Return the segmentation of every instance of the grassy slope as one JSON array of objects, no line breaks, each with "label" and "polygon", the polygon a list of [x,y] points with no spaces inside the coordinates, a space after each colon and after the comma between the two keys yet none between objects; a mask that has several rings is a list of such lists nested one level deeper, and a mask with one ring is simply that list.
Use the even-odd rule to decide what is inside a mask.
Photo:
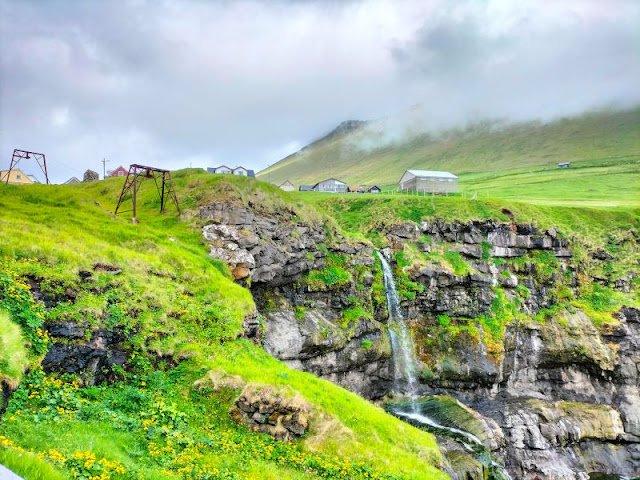
[{"label": "grassy slope", "polygon": [[458,196],[444,197],[422,197],[385,194],[369,195],[298,192],[296,196],[316,206],[335,220],[344,231],[353,235],[363,235],[376,242],[383,242],[380,234],[387,225],[408,221],[419,222],[439,217],[449,221],[463,221],[493,219],[503,221],[511,221],[502,209],[508,209],[515,221],[521,223],[531,223],[542,229],[554,226],[571,239],[577,260],[584,259],[588,252],[601,249],[617,251],[616,242],[626,244],[629,250],[626,255],[620,255],[611,266],[616,272],[615,276],[628,275],[633,272],[640,276],[640,253],[637,248],[637,236],[640,229],[640,206],[622,207],[572,207],[550,204],[536,204],[505,199],[492,198],[471,200]]},{"label": "grassy slope", "polygon": [[[545,124],[531,122],[497,129],[477,125],[464,130],[449,132],[442,136],[420,136],[408,141],[369,151],[363,151],[354,147],[359,143],[373,140],[366,130],[331,137],[302,152],[286,158],[271,167],[259,173],[259,178],[278,184],[287,179],[296,184],[312,184],[326,177],[335,176],[351,184],[359,183],[385,185],[395,184],[406,168],[448,170],[461,176],[460,191],[489,189],[491,195],[512,198],[519,194],[513,185],[526,184],[522,196],[538,192],[537,186],[530,187],[530,178],[520,176],[541,166],[554,166],[561,161],[607,161],[624,165],[631,160],[638,160],[640,153],[640,106],[627,111],[593,113]],[[510,175],[512,169],[527,169],[503,178],[498,188],[482,176],[488,172]],[[619,170],[611,170],[616,177],[609,179],[606,189],[609,196],[615,196],[608,187],[623,185],[628,177],[618,179]],[[585,198],[603,198],[592,191],[575,189],[574,193],[586,192]],[[596,183],[604,170],[599,170],[586,181]],[[638,163],[634,167],[625,169],[626,174],[639,174]],[[556,168],[543,176],[554,175]],[[560,179],[568,173],[562,171]],[[563,187],[570,183],[560,182]]]},{"label": "grassy slope", "polygon": [[[117,179],[73,186],[0,186],[0,250],[6,282],[14,281],[19,288],[24,275],[38,278],[44,291],[64,297],[70,289],[78,294],[74,302],[63,302],[45,314],[51,319],[71,319],[94,326],[120,327],[129,332],[127,345],[137,356],[129,360],[130,373],[113,371],[122,381],[112,386],[78,389],[71,378],[55,379],[33,370],[15,395],[0,426],[1,458],[28,478],[53,478],[44,471],[52,468],[67,479],[75,455],[95,455],[120,464],[127,473],[119,476],[111,466],[112,478],[181,478],[180,469],[192,464],[209,471],[211,478],[314,478],[313,473],[302,473],[312,465],[316,474],[334,478],[359,477],[355,461],[365,462],[369,471],[409,478],[440,478],[444,476],[431,465],[441,458],[432,436],[400,422],[359,397],[305,373],[292,371],[247,341],[236,340],[243,317],[255,308],[249,292],[232,283],[225,268],[208,256],[190,209],[212,200],[253,201],[265,208],[279,209],[294,204],[299,215],[311,221],[321,221],[323,217],[288,194],[245,178],[218,177],[195,171],[180,171],[174,176],[183,211],[183,223],[171,212],[161,216],[153,210],[159,206],[151,185],[142,188],[139,215],[140,225],[132,225],[125,216],[115,218],[110,211],[123,180]],[[196,393],[190,385],[213,366],[241,375],[248,381],[290,385],[312,403],[322,419],[299,446],[282,452],[264,437],[233,425],[226,412],[236,392]],[[117,276],[95,273],[89,285],[80,282],[78,271],[91,271],[96,262],[118,266],[123,272]],[[0,301],[17,308],[30,309],[30,305],[16,305],[6,291],[0,291]],[[44,459],[19,455],[22,448],[41,453]],[[178,358],[186,359],[176,369],[169,366]],[[158,353],[165,361],[151,364]]]}]

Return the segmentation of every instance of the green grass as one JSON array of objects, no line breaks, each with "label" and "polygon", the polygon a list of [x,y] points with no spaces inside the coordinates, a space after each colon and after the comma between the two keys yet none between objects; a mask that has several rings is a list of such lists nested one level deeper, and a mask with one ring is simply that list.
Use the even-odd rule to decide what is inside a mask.
[{"label": "green grass", "polygon": [[[565,202],[590,201],[592,205],[615,201],[639,203],[626,180],[636,181],[633,176],[638,170],[629,161],[637,161],[640,154],[640,106],[622,111],[604,111],[587,113],[577,117],[561,119],[544,124],[536,122],[507,125],[498,125],[485,122],[439,134],[423,134],[373,150],[364,150],[356,148],[361,142],[374,144],[377,139],[375,134],[363,130],[328,137],[308,147],[302,153],[291,155],[258,174],[259,178],[278,184],[289,178],[296,186],[303,184],[313,184],[325,178],[335,176],[351,185],[366,184],[388,185],[396,184],[406,169],[445,170],[460,176],[460,191],[495,197],[544,200],[549,192],[552,200],[561,196]],[[603,162],[611,163],[611,170],[574,173],[573,166],[554,177],[558,163],[568,161],[585,167],[591,161],[595,166]],[[559,192],[556,188],[565,185],[572,187],[567,193]],[[547,167],[548,173],[533,172],[540,167]],[[596,178],[603,173],[607,174],[608,179]],[[571,178],[572,184],[564,179]]]},{"label": "green grass", "polygon": [[[433,436],[401,422],[361,398],[317,377],[290,369],[254,344],[238,339],[244,317],[256,309],[249,291],[233,283],[225,266],[210,257],[200,235],[197,207],[215,201],[257,205],[264,213],[277,212],[296,219],[328,225],[328,234],[334,231],[330,220],[316,209],[275,188],[250,179],[215,176],[193,170],[175,173],[174,178],[183,213],[179,219],[171,209],[160,215],[154,186],[144,185],[139,198],[138,226],[131,224],[127,214],[114,216],[112,212],[122,180],[115,179],[73,186],[0,186],[0,256],[3,268],[0,277],[0,306],[11,313],[13,324],[0,323],[2,338],[14,338],[16,323],[35,340],[27,356],[37,361],[50,343],[46,333],[37,333],[44,321],[73,320],[91,328],[122,328],[128,334],[124,346],[129,358],[123,368],[106,373],[119,381],[109,386],[78,388],[78,378],[47,376],[34,369],[14,394],[0,432],[3,457],[20,466],[27,480],[58,470],[67,479],[75,469],[86,475],[96,473],[102,457],[110,464],[111,478],[182,478],[181,468],[191,468],[185,474],[207,471],[211,478],[365,478],[366,471],[384,478],[447,478],[435,466],[442,460]],[[227,412],[239,391],[199,392],[191,385],[211,368],[221,368],[248,381],[293,387],[314,407],[311,432],[298,441],[284,445],[232,423]],[[47,311],[40,302],[32,302],[27,277],[35,280],[44,294],[59,303]],[[344,258],[330,253],[328,267],[343,268]],[[95,265],[110,265],[123,270],[118,276],[104,273]],[[86,455],[97,456],[88,468],[77,464]],[[334,286],[344,276],[339,272],[334,283],[331,275],[322,280]],[[16,460],[19,450],[34,451]],[[115,467],[120,466],[128,473],[118,474]],[[79,272],[88,272],[89,279],[83,279]]]},{"label": "green grass", "polygon": [[2,334],[0,337],[0,380],[14,387],[18,385],[24,372],[29,364],[28,354],[24,339],[19,325],[11,321],[7,313],[0,311],[0,331]]}]

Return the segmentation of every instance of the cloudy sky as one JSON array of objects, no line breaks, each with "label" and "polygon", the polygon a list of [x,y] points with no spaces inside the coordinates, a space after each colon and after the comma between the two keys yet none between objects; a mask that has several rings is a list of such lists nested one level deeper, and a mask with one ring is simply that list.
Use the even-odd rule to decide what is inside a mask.
[{"label": "cloudy sky", "polygon": [[[89,168],[101,171],[101,159],[106,156],[109,168],[136,162],[172,168],[241,165],[258,170],[294,151],[348,119],[376,119],[399,115],[423,130],[488,117],[515,119],[551,118],[604,106],[625,107],[640,103],[640,1],[603,0],[494,0],[462,1],[438,0],[160,1],[0,0],[0,168],[7,168],[14,147],[46,153],[53,182],[60,182]],[[420,115],[402,115],[410,110]]]}]

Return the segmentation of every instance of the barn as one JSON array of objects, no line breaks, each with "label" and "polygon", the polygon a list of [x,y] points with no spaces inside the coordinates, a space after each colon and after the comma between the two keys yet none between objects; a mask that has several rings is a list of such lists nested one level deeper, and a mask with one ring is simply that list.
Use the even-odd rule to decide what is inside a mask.
[{"label": "barn", "polygon": [[313,187],[314,191],[324,192],[341,193],[346,193],[348,189],[346,183],[343,182],[334,178],[330,178],[317,183]]},{"label": "barn", "polygon": [[398,184],[401,191],[413,191],[425,193],[453,193],[457,192],[457,183],[458,177],[449,172],[439,171],[413,170],[406,170]]},{"label": "barn", "polygon": [[279,188],[285,191],[291,191],[295,190],[295,187],[293,183],[288,180],[286,180],[286,181],[279,185]]}]

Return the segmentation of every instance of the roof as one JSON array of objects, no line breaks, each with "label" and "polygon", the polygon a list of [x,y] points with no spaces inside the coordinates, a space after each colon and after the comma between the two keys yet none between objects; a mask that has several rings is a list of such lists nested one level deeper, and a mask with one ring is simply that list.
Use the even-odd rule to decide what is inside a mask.
[{"label": "roof", "polygon": [[285,185],[287,184],[293,186],[292,182],[288,181],[290,180],[286,180],[279,185],[281,186]]},{"label": "roof", "polygon": [[299,190],[300,191],[311,191],[313,190],[313,186],[309,185],[300,185]]},{"label": "roof", "polygon": [[346,183],[342,181],[332,177],[333,178],[328,178],[317,183],[312,187],[315,187],[322,183],[324,183],[328,181],[333,180],[340,183],[344,185],[346,185]]},{"label": "roof", "polygon": [[80,181],[77,177],[73,176],[65,182],[64,183],[64,184],[79,183],[80,183]]},{"label": "roof", "polygon": [[378,185],[374,185],[370,187],[369,190],[376,189],[381,190],[380,187],[376,186]]},{"label": "roof", "polygon": [[407,170],[406,172],[410,173],[417,177],[429,177],[444,178],[448,178],[457,179],[458,177],[449,172],[443,171],[438,171],[416,170]]}]

